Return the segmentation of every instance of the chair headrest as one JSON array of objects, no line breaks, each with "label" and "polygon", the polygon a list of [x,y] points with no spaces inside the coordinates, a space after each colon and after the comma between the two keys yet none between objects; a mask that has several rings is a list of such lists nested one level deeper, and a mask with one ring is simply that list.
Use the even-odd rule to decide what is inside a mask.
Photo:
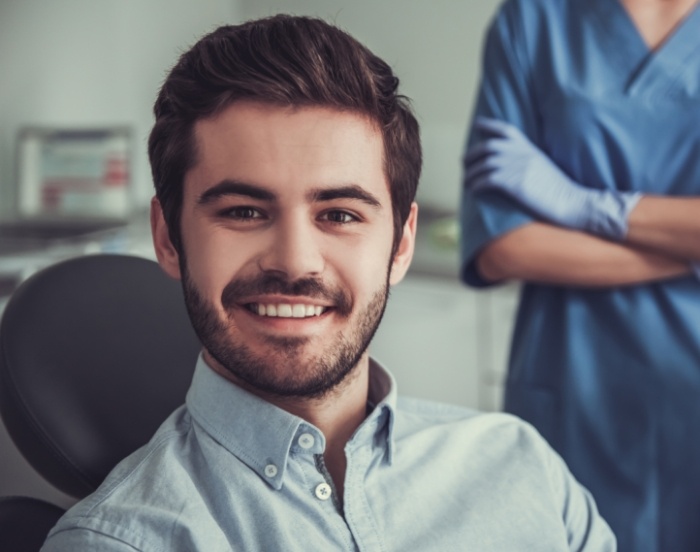
[{"label": "chair headrest", "polygon": [[119,460],[147,442],[165,418],[183,402],[201,346],[189,322],[179,283],[167,277],[154,261],[123,255],[94,255],[64,261],[42,270],[21,284],[7,303],[0,326],[0,413],[11,437],[27,460],[45,479],[64,492],[79,498],[92,492]]}]

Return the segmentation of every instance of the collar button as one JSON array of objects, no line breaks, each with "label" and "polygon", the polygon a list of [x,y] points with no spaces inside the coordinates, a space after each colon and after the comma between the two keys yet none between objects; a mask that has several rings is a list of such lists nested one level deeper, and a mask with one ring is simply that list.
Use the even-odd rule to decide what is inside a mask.
[{"label": "collar button", "polygon": [[269,464],[265,466],[264,471],[265,476],[269,478],[274,478],[278,473],[278,468],[273,464]]},{"label": "collar button", "polygon": [[298,441],[298,445],[303,449],[308,450],[313,447],[315,443],[315,439],[313,435],[309,433],[304,433],[299,436]]}]

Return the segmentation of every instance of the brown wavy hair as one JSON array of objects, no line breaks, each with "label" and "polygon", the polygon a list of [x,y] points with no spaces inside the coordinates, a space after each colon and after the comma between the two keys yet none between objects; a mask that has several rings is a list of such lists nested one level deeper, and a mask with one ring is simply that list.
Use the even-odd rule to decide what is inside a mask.
[{"label": "brown wavy hair", "polygon": [[422,162],[419,128],[408,99],[398,93],[399,80],[387,64],[344,31],[317,18],[278,15],[237,25],[222,26],[205,36],[181,56],[170,72],[161,88],[154,106],[155,123],[150,135],[148,149],[156,195],[162,207],[171,240],[178,251],[183,254],[180,225],[184,176],[198,162],[193,127],[198,120],[214,116],[238,100],[250,100],[286,107],[322,106],[365,115],[378,125],[383,137],[385,173],[390,187],[394,229],[394,253],[402,235],[402,230],[416,193]]}]

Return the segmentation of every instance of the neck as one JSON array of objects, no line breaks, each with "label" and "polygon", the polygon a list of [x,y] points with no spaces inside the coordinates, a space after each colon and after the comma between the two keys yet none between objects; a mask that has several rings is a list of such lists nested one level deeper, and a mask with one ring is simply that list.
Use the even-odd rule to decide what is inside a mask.
[{"label": "neck", "polygon": [[644,41],[651,50],[658,48],[673,32],[681,22],[694,8],[698,4],[698,0],[620,0],[637,28]]}]

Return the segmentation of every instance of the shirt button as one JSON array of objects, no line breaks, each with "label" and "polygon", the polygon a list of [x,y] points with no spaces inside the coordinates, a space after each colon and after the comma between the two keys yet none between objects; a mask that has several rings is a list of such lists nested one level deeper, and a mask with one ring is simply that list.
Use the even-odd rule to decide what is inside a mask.
[{"label": "shirt button", "polygon": [[331,486],[326,483],[320,483],[315,489],[315,494],[318,499],[322,500],[326,500],[330,498],[332,493]]},{"label": "shirt button", "polygon": [[277,467],[273,464],[269,464],[265,466],[264,471],[265,475],[269,478],[273,478],[277,475],[278,471]]},{"label": "shirt button", "polygon": [[298,438],[298,443],[300,447],[307,450],[313,447],[315,442],[314,436],[308,433],[304,433]]}]

